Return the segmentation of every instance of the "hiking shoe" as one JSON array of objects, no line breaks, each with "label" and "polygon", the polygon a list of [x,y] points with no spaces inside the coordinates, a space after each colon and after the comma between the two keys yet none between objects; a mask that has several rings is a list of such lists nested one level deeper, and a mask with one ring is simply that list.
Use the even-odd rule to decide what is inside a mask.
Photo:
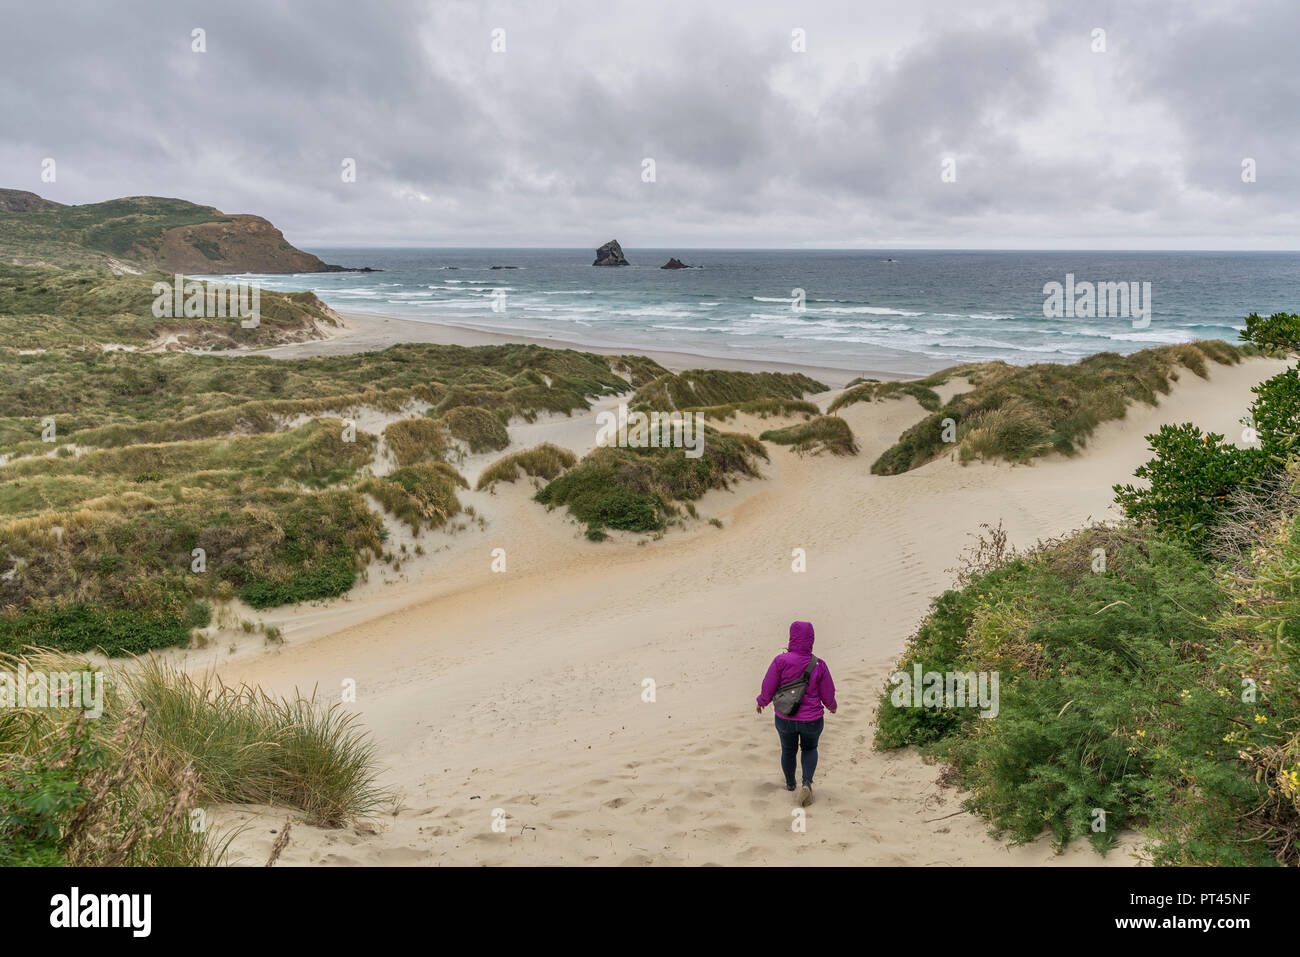
[{"label": "hiking shoe", "polygon": [[809,805],[813,802],[813,792],[810,784],[806,783],[800,788],[797,798],[799,805],[805,807]]},{"label": "hiking shoe", "polygon": [[787,791],[794,791],[796,788],[796,784],[792,781],[786,781],[785,787]]}]

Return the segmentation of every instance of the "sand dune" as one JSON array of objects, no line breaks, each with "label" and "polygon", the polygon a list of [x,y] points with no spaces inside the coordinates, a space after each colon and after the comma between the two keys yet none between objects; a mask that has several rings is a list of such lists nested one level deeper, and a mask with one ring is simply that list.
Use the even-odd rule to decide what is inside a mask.
[{"label": "sand dune", "polygon": [[[871,750],[877,696],[898,655],[980,523],[1003,521],[1016,545],[1058,535],[1110,513],[1111,488],[1148,457],[1143,436],[1163,422],[1190,421],[1236,436],[1252,387],[1282,365],[1255,359],[1235,368],[1214,367],[1210,382],[1187,373],[1158,408],[1134,407],[1125,420],[1102,427],[1083,455],[1020,467],[938,461],[900,477],[871,476],[873,458],[924,413],[911,397],[844,409],[863,450],[856,458],[801,457],[775,445],[763,476],[701,500],[701,520],[662,536],[622,535],[603,543],[587,542],[573,521],[534,503],[527,483],[462,496],[484,516],[484,526],[424,537],[428,554],[391,585],[372,581],[347,599],[283,615],[284,646],[189,652],[186,663],[282,693],[315,687],[336,701],[344,679],[356,681],[358,713],[379,744],[384,783],[400,794],[401,808],[357,829],[325,831],[296,824],[282,864],[1106,864],[1134,864],[1135,834],[1103,860],[1082,843],[1057,856],[1047,841],[1012,849],[989,837],[982,823],[960,809],[960,792],[936,784],[939,769],[909,752],[883,754]],[[807,810],[805,833],[792,830],[792,800],[781,784],[771,712],[753,713],[758,683],[793,619],[810,619],[839,689],[840,713],[826,718],[815,803]],[[225,808],[215,815],[218,826],[247,825],[232,847],[249,863],[262,863],[285,811]],[[550,440],[585,452],[595,436],[592,414],[511,428],[520,447]],[[494,548],[506,549],[507,571],[490,570]],[[807,572],[790,569],[795,548],[806,550]],[[741,419],[735,428],[758,432],[774,422]],[[655,682],[655,702],[643,701],[644,680]],[[495,809],[504,814],[505,831],[492,829]]]}]

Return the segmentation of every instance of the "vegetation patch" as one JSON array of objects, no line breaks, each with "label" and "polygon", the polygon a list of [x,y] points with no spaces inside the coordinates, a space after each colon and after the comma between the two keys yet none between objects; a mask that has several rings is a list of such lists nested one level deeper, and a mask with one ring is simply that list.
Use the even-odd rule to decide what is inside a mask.
[{"label": "vegetation patch", "polygon": [[834,455],[854,455],[858,450],[851,428],[843,419],[833,416],[819,416],[811,421],[781,429],[765,431],[760,436],[761,440],[789,446],[794,452],[815,454],[826,451]]},{"label": "vegetation patch", "polygon": [[424,528],[439,528],[462,509],[456,493],[456,487],[469,487],[465,479],[446,463],[415,464],[395,471],[385,476],[366,479],[357,486],[358,491],[374,496],[388,513],[409,525],[416,535]]},{"label": "vegetation patch", "polygon": [[752,415],[759,418],[800,416],[806,419],[819,414],[820,410],[814,403],[799,399],[772,398],[737,402],[716,405],[682,409],[682,413],[701,412],[707,419],[722,420],[734,419],[738,414]]},{"label": "vegetation patch", "polygon": [[705,426],[702,456],[689,459],[680,448],[641,448],[599,447],[538,492],[535,499],[549,507],[566,506],[574,517],[587,524],[589,537],[602,538],[604,530],[649,531],[660,530],[677,511],[677,502],[691,503],[712,488],[728,488],[734,476],[758,476],[757,460],[769,458],[761,442],[746,434],[721,432]]},{"label": "vegetation patch", "polygon": [[549,443],[545,443],[532,449],[511,454],[500,459],[487,468],[479,477],[476,488],[480,490],[489,488],[499,481],[514,482],[523,474],[550,481],[577,463],[577,457],[571,451]]},{"label": "vegetation patch", "polygon": [[385,427],[383,435],[398,464],[403,467],[426,461],[442,461],[448,446],[448,439],[442,423],[426,418],[408,418],[391,423]]},{"label": "vegetation patch", "polygon": [[680,373],[665,373],[638,389],[628,404],[631,409],[668,411],[727,405],[765,399],[803,399],[804,395],[826,391],[828,386],[803,374],[793,373],[753,373],[718,370],[691,370]]},{"label": "vegetation patch", "polygon": [[247,686],[228,686],[211,677],[194,677],[153,660],[133,669],[92,667],[87,661],[59,653],[36,651],[0,657],[0,668],[11,673],[80,674],[103,673],[103,717],[89,721],[72,709],[11,707],[0,713],[0,859],[5,866],[198,866],[224,863],[229,836],[192,827],[191,812],[210,803],[268,804],[297,809],[314,825],[337,828],[374,812],[387,795],[376,786],[375,747],[347,712],[300,696],[279,700]]},{"label": "vegetation patch", "polygon": [[447,429],[453,437],[465,442],[472,453],[499,450],[509,445],[510,441],[508,432],[498,417],[485,409],[475,406],[458,406],[447,412],[444,418]]},{"label": "vegetation patch", "polygon": [[[936,600],[881,694],[876,747],[916,746],[943,757],[971,796],[964,805],[1015,842],[1031,841],[1047,829],[1059,845],[1084,836],[1105,852],[1122,828],[1138,828],[1148,835],[1147,853],[1159,865],[1300,865],[1300,467],[1295,448],[1300,395],[1289,387],[1293,367],[1257,387],[1252,419],[1265,421],[1258,448],[1234,448],[1191,424],[1169,425],[1149,437],[1155,457],[1137,473],[1147,484],[1115,487],[1128,518],[1119,526],[1095,526],[1016,555],[999,529],[979,541],[950,590]],[[986,715],[938,693],[929,701],[906,694],[904,677],[917,674],[999,676],[998,706]],[[1244,338],[1272,351],[1300,352],[1300,316],[1249,318]],[[1177,361],[1196,371],[1196,354],[1183,352]]]},{"label": "vegetation patch", "polygon": [[[1126,356],[1102,352],[1070,365],[1047,363],[1018,367],[999,362],[954,367],[909,385],[914,389],[929,390],[955,376],[967,377],[974,388],[958,395],[906,432],[872,466],[873,473],[889,475],[902,473],[955,450],[963,463],[975,459],[1001,459],[1020,464],[1050,451],[1073,455],[1101,422],[1123,418],[1130,403],[1137,401],[1154,406],[1183,368],[1205,378],[1209,363],[1233,364],[1254,351],[1215,340],[1148,349]],[[894,383],[861,385],[832,404],[832,409],[863,399]],[[901,384],[892,391],[905,391],[909,384]]]}]

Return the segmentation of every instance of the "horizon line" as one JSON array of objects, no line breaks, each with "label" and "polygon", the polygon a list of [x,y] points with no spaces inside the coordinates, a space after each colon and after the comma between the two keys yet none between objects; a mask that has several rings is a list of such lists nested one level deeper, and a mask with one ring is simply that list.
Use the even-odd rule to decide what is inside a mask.
[{"label": "horizon line", "polygon": [[[1152,247],[1148,248],[1118,247],[842,247],[692,246],[625,246],[620,243],[624,250],[707,252],[880,252],[1045,252],[1184,253],[1199,252],[1237,254],[1267,253],[1300,254],[1300,247],[1293,248]],[[544,250],[589,252],[599,247],[574,246],[522,245],[518,246],[490,245],[485,246],[465,245],[394,243],[315,243],[309,241],[301,243],[303,249],[429,249],[460,250]]]}]

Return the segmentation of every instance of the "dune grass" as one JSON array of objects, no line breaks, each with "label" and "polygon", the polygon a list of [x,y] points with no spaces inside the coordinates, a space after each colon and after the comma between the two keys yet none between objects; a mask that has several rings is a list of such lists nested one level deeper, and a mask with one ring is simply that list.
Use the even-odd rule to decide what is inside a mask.
[{"label": "dune grass", "polygon": [[385,427],[383,434],[388,447],[393,453],[399,466],[407,466],[426,461],[442,461],[448,446],[448,438],[443,424],[428,418],[408,418],[391,423]]},{"label": "dune grass", "polygon": [[111,656],[188,642],[191,629],[208,625],[211,604],[237,596],[257,608],[340,595],[352,587],[363,564],[382,551],[383,526],[357,493],[347,489],[313,491],[252,485],[226,493],[180,487],[177,497],[125,497],[90,503],[75,511],[53,511],[0,525],[0,650],[15,650],[29,643],[82,651],[98,648]]},{"label": "dune grass", "polygon": [[608,446],[597,448],[538,492],[535,499],[551,508],[565,505],[574,517],[587,524],[587,536],[597,541],[605,536],[605,529],[645,532],[662,529],[678,513],[677,502],[688,506],[712,488],[726,489],[737,476],[757,477],[757,459],[768,460],[767,452],[759,441],[743,433],[723,433],[705,425],[702,456],[689,459],[681,448],[629,448]]},{"label": "dune grass", "polygon": [[510,441],[508,432],[502,422],[497,416],[483,408],[475,406],[458,406],[446,412],[443,420],[449,433],[455,438],[465,442],[472,453],[500,450],[508,446]]},{"label": "dune grass", "polygon": [[[507,446],[506,420],[589,408],[593,397],[626,393],[630,378],[645,383],[664,370],[640,357],[609,357],[529,346],[454,347],[407,345],[372,353],[289,360],[244,356],[103,352],[97,348],[63,347],[28,356],[0,343],[0,650],[17,650],[30,641],[71,650],[129,654],[186,642],[211,620],[213,607],[236,597],[257,608],[341,596],[353,586],[369,562],[382,555],[385,529],[361,492],[417,531],[440,527],[461,508],[455,492],[464,480],[442,462],[456,441],[478,452]],[[386,426],[384,438],[399,467],[391,476],[373,477],[378,439],[353,424],[365,412],[407,416]],[[72,309],[74,300],[122,291],[121,285],[63,287],[21,294],[52,297],[50,308]]]},{"label": "dune grass", "polygon": [[0,341],[11,350],[89,348],[110,344],[141,348],[157,346],[173,334],[186,349],[223,350],[241,347],[264,347],[322,337],[321,329],[338,328],[339,319],[311,292],[289,293],[259,290],[259,323],[247,329],[236,316],[224,318],[156,318],[152,313],[154,282],[173,283],[173,275],[160,273],[120,276],[101,271],[24,267],[0,263]]},{"label": "dune grass", "polygon": [[189,763],[198,774],[200,801],[282,805],[303,811],[309,824],[337,828],[373,812],[386,795],[373,784],[377,770],[374,745],[340,704],[325,706],[312,697],[276,698],[248,685],[231,686],[209,673],[196,677],[151,657],[137,671],[120,673],[123,697],[139,703],[146,713],[146,737],[161,764]]},{"label": "dune grass", "polygon": [[741,414],[753,415],[759,418],[800,416],[806,418],[817,415],[820,411],[816,404],[800,399],[768,398],[681,409],[682,412],[700,412],[708,419],[723,421],[730,420]]},{"label": "dune grass", "polygon": [[761,440],[789,446],[794,452],[817,454],[826,450],[834,455],[855,455],[859,451],[851,429],[844,419],[827,415],[820,416],[805,423],[796,424],[782,429],[764,431],[760,436]]},{"label": "dune grass", "polygon": [[461,505],[456,494],[456,487],[469,487],[466,481],[450,464],[438,463],[420,463],[403,468],[381,477],[368,478],[356,486],[356,491],[374,496],[386,511],[410,526],[413,534],[417,534],[423,529],[442,528],[450,518],[461,511]]},{"label": "dune grass", "polygon": [[[1209,363],[1234,364],[1253,351],[1213,339],[1194,343],[1158,347],[1123,356],[1113,353],[1098,353],[1071,365],[1047,363],[1018,367],[999,362],[954,367],[910,385],[933,392],[933,387],[959,375],[970,379],[972,390],[959,394],[902,435],[871,467],[874,474],[893,475],[913,469],[939,456],[956,451],[960,460],[1001,459],[1021,464],[1047,452],[1074,454],[1101,422],[1122,418],[1133,401],[1154,405],[1184,369],[1205,378]],[[856,398],[841,397],[832,409],[875,395],[891,384],[855,386]],[[901,385],[890,391],[906,391]]]},{"label": "dune grass", "polygon": [[523,474],[549,481],[554,479],[564,471],[577,463],[577,457],[571,451],[549,443],[543,443],[535,448],[511,454],[500,459],[483,471],[476,485],[477,490],[490,489],[497,481],[514,482]]},{"label": "dune grass", "polygon": [[941,404],[940,397],[933,387],[944,384],[957,370],[953,369],[922,380],[880,382],[876,380],[865,380],[860,384],[852,385],[833,400],[827,408],[830,413],[858,402],[872,402],[905,396],[916,398],[923,408],[929,411],[937,411]]},{"label": "dune grass", "polygon": [[50,451],[42,442],[43,419],[54,419],[58,442],[96,445],[209,437],[237,430],[271,431],[288,415],[338,415],[366,407],[394,413],[417,401],[433,405],[438,418],[460,404],[489,405],[504,418],[589,409],[591,398],[625,392],[629,384],[611,369],[620,358],[518,345],[471,347],[403,344],[378,352],[298,359],[274,359],[263,356],[224,357],[181,353],[143,354],[67,348],[29,356],[0,344],[0,454]]},{"label": "dune grass", "polygon": [[[80,710],[6,707],[0,715],[0,865],[185,866],[224,864],[230,836],[203,826],[205,806],[215,803],[275,805],[299,810],[309,824],[338,828],[373,813],[389,795],[376,786],[375,747],[351,714],[310,697],[275,698],[248,686],[229,686],[208,675],[195,677],[151,658],[136,665],[103,668],[103,717],[88,720]],[[0,655],[0,671],[60,674],[100,670],[85,661],[61,652],[30,650],[21,655]]]},{"label": "dune grass", "polygon": [[826,391],[828,386],[803,374],[793,373],[756,373],[698,369],[675,373],[665,373],[639,388],[628,403],[630,409],[669,411],[729,405],[767,399],[801,400],[808,394]]}]

